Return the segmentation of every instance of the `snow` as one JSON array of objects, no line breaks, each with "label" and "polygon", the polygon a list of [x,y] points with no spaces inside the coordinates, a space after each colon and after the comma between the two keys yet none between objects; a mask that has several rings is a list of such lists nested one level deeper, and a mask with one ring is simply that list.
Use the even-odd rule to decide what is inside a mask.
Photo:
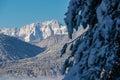
[{"label": "snow", "polygon": [[[46,50],[43,52],[39,54],[39,52],[36,56],[27,58],[25,57],[26,58],[22,57],[25,59],[21,59],[16,61],[11,61],[3,63],[1,61],[0,65],[3,65],[1,66],[0,67],[0,75],[6,75],[19,77],[23,76],[21,77],[40,77],[41,79],[41,76],[45,76],[48,77],[46,76],[53,77],[59,76],[61,75],[60,71],[61,73],[61,68],[65,60],[68,55],[67,53],[65,57],[65,54],[61,59],[60,55],[60,51],[63,45],[67,42],[71,41],[68,37],[67,35],[54,35],[56,36],[52,36],[45,38],[47,39],[41,40],[43,41],[38,40],[31,42],[30,43],[34,45],[36,45],[42,47],[46,47]],[[77,32],[72,35],[74,35],[73,39],[77,37],[85,31],[82,29]],[[6,42],[7,45],[8,43],[11,47],[15,45],[15,44],[19,45],[18,48],[15,50],[19,49],[20,44],[21,46],[22,44],[20,41],[19,44],[15,43],[14,44],[14,45],[11,44]],[[33,49],[30,48],[26,50],[24,51],[28,51],[27,52]],[[24,49],[25,46],[24,46],[21,48],[20,49]],[[17,40],[12,39],[12,40],[17,42]],[[9,39],[10,41],[11,37],[9,37]],[[28,55],[26,54],[24,55],[22,56],[24,56]],[[8,39],[5,41],[8,41],[9,43]],[[34,50],[35,52],[37,51],[35,50]],[[69,52],[71,51],[66,51]],[[19,59],[19,54],[18,57]],[[1,35],[0,37],[2,37]],[[8,38],[8,36],[6,37]],[[1,42],[1,38],[0,40]],[[22,51],[21,53],[23,53]],[[6,49],[5,50],[6,52]]]},{"label": "snow", "polygon": [[29,25],[24,26],[20,28],[4,28],[0,29],[0,33],[3,33],[7,35],[16,37],[24,41],[29,42],[35,40],[41,40],[45,39],[50,36],[58,35],[62,35],[67,34],[67,31],[66,26],[64,26],[61,24],[56,20],[49,20],[51,21],[47,21],[39,23],[33,23]]},{"label": "snow", "polygon": [[[64,66],[68,65],[72,58],[73,58],[73,62],[72,66],[67,66],[64,72],[67,72],[64,79],[62,80],[119,80],[120,78],[120,54],[119,56],[120,50],[120,14],[119,16],[120,10],[119,11],[120,5],[120,1],[118,0],[94,0],[96,1],[90,0],[71,0],[69,4],[67,13],[64,15],[66,15],[65,20],[66,25],[67,25],[69,37],[71,38],[72,36],[73,30],[79,27],[77,24],[79,23],[85,28],[86,28],[88,24],[89,28],[88,29],[85,33],[84,38],[83,36],[79,36],[76,40],[70,43],[69,45],[72,45],[74,42],[73,48],[76,47],[76,50],[72,49],[72,54],[70,54],[69,58],[66,58],[67,62]],[[77,48],[76,46],[77,44]]]},{"label": "snow", "polygon": [[17,60],[31,57],[35,56],[40,53],[44,51],[46,49],[42,48],[38,47],[39,46],[32,45],[28,43],[22,41],[14,37],[12,37],[2,34],[0,34],[0,63],[2,61]]},{"label": "snow", "polygon": [[44,77],[34,78],[29,78],[17,77],[0,77],[0,80],[62,80],[63,77],[46,77],[48,76]]}]

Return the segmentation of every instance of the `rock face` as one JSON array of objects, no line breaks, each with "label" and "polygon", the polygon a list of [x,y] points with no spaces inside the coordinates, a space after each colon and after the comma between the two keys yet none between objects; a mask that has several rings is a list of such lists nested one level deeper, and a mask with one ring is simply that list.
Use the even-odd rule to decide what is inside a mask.
[{"label": "rock face", "polygon": [[62,35],[67,34],[67,31],[66,26],[64,26],[61,24],[56,20],[50,20],[52,21],[48,21],[40,23],[33,23],[29,25],[24,26],[20,28],[4,28],[0,29],[0,33],[6,34],[7,35],[16,37],[24,41],[29,42],[35,40],[41,40],[45,39],[50,36],[58,35]]},{"label": "rock face", "polygon": [[22,41],[16,38],[12,37],[2,34],[0,34],[0,62],[9,61],[13,60],[17,60],[31,57],[35,56],[45,50],[44,48],[41,48],[37,46],[33,45],[30,44]]}]

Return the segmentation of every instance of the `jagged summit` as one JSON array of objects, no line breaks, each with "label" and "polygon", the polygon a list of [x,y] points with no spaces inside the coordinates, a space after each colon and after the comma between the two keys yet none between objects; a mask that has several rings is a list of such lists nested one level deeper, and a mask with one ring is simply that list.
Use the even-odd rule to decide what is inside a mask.
[{"label": "jagged summit", "polygon": [[7,35],[16,37],[22,40],[27,42],[39,39],[40,40],[44,39],[50,36],[59,35],[67,34],[67,30],[65,26],[64,26],[59,22],[56,20],[49,20],[51,21],[47,21],[39,23],[33,23],[29,25],[24,26],[20,28],[6,28],[0,29],[0,33],[3,33]]}]

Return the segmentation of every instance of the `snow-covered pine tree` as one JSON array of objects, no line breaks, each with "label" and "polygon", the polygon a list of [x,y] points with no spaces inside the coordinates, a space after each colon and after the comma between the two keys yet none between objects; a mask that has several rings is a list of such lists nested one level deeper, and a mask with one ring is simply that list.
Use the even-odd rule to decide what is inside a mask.
[{"label": "snow-covered pine tree", "polygon": [[[72,34],[75,28],[77,30],[81,23],[84,29],[85,28],[88,26],[89,27],[87,31],[84,34],[84,36],[81,36],[73,42],[71,49],[71,54],[66,61],[63,67],[63,73],[66,74],[63,80],[120,80],[120,0],[71,0],[69,4],[67,13],[64,15],[66,15],[65,22],[67,26],[70,39],[71,37],[72,39]],[[67,46],[69,44],[68,42]],[[67,49],[62,49],[65,50]],[[66,51],[61,51],[64,52]]]}]

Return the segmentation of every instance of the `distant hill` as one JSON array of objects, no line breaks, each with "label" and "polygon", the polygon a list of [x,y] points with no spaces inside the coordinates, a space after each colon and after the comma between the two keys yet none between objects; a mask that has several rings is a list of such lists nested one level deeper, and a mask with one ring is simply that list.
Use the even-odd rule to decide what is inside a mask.
[{"label": "distant hill", "polygon": [[14,37],[12,37],[2,34],[0,34],[0,62],[6,61],[17,60],[31,57],[35,56],[40,53],[44,51],[46,49],[42,48],[38,47],[39,46],[32,45],[23,41],[20,40]]}]

